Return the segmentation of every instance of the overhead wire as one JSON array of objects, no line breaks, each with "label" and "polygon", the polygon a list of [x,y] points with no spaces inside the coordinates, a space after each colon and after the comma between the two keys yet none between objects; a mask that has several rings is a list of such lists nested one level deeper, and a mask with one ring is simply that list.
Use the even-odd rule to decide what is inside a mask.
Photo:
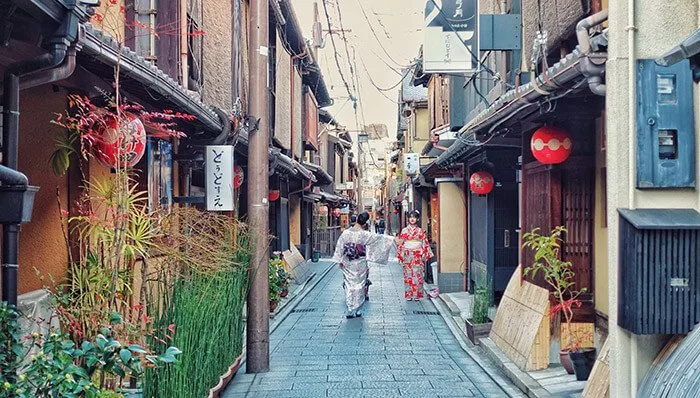
[{"label": "overhead wire", "polygon": [[356,0],[360,8],[370,30],[375,39],[383,51],[389,58],[393,62],[398,66],[402,68],[408,67],[397,61],[391,56],[382,43],[373,26],[373,24],[370,20],[360,0]]},{"label": "overhead wire", "polygon": [[[350,87],[346,79],[339,61],[337,47],[335,43],[334,36],[331,34],[330,36],[332,45],[334,52],[334,56],[337,67],[342,80],[345,86],[347,92],[350,97],[354,97],[351,92]],[[329,31],[333,30],[332,29],[331,22],[327,7],[327,0],[322,0],[323,7],[327,22]]]}]

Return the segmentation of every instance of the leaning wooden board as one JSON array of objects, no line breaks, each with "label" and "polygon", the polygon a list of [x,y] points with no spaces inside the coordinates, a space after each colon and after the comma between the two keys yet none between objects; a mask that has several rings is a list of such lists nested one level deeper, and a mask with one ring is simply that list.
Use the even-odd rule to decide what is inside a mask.
[{"label": "leaning wooden board", "polygon": [[583,398],[605,398],[609,397],[610,376],[609,359],[610,350],[609,343],[609,339],[607,339],[603,345],[597,358],[583,392]]},{"label": "leaning wooden board", "polygon": [[550,313],[549,294],[547,290],[527,282],[521,282],[522,267],[520,265],[515,271],[509,282],[498,309],[490,335],[491,340],[520,368],[525,371],[545,369],[549,366],[550,324],[549,311]]}]

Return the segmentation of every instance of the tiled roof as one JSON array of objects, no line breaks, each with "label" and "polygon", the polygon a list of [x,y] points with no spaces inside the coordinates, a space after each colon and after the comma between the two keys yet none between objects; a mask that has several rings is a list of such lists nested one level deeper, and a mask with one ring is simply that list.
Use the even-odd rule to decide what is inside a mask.
[{"label": "tiled roof", "polygon": [[81,38],[82,49],[79,55],[86,55],[99,62],[110,66],[119,65],[123,75],[135,83],[129,87],[130,91],[144,91],[148,94],[154,92],[160,96],[159,100],[169,102],[180,111],[197,117],[197,122],[203,125],[208,130],[219,133],[223,127],[222,122],[212,108],[203,103],[197,94],[186,89],[156,66],[127,47],[122,45],[111,36],[88,23],[83,24],[84,32]]}]

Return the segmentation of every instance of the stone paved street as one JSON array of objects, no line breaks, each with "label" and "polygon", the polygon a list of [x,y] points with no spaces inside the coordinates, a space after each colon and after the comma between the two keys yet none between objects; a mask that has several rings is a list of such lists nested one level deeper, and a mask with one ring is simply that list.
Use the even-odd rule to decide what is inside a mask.
[{"label": "stone paved street", "polygon": [[404,301],[401,268],[394,262],[387,266],[373,266],[370,275],[373,285],[370,289],[370,302],[365,305],[363,317],[349,320],[344,318],[344,292],[342,288],[342,273],[335,267],[280,325],[271,338],[271,372],[257,375],[246,374],[244,365],[223,395],[224,398],[249,397],[494,397],[521,396],[518,389],[509,383],[500,375],[496,375],[497,383],[464,352],[430,301],[408,302]]}]

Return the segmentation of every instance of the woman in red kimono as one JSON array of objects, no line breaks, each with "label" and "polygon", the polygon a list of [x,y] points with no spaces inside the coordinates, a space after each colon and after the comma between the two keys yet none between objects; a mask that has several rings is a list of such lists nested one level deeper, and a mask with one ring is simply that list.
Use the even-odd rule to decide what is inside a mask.
[{"label": "woman in red kimono", "polygon": [[423,299],[424,295],[423,289],[424,277],[424,263],[433,256],[425,231],[417,225],[420,214],[416,209],[409,213],[408,220],[409,225],[399,233],[398,259],[404,266],[405,298],[410,301]]}]

